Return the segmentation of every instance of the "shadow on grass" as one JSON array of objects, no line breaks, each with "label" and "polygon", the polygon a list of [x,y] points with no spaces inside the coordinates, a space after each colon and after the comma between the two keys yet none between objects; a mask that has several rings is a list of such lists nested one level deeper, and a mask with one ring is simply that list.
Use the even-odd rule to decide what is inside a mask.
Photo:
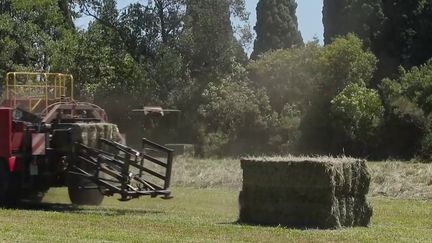
[{"label": "shadow on grass", "polygon": [[[243,222],[242,222],[238,220],[237,221],[231,222],[217,223],[220,225],[242,226],[255,227],[264,228],[268,228],[272,229],[279,228],[290,230],[296,230],[305,231],[314,230],[329,231],[333,231],[337,230],[344,229],[344,227],[314,227],[302,225],[290,225],[272,224],[268,224]],[[354,228],[366,228],[368,227],[363,227],[358,226]]]},{"label": "shadow on grass", "polygon": [[23,202],[19,202],[19,203],[0,205],[0,208],[11,210],[22,210],[39,211],[58,212],[76,214],[96,215],[103,216],[113,216],[136,215],[143,215],[162,214],[165,212],[159,211],[148,210],[138,209],[116,208],[107,207],[99,206],[101,207],[93,206],[78,206],[70,204],[56,203],[45,203]]}]

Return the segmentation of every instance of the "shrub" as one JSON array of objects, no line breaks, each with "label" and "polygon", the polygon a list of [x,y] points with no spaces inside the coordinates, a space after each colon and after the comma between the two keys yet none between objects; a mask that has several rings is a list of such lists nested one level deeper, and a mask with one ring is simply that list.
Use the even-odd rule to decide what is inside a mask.
[{"label": "shrub", "polygon": [[[337,38],[333,43],[322,48],[317,62],[318,68],[315,74],[316,84],[312,94],[311,104],[304,116],[301,123],[301,147],[303,153],[327,153],[339,154],[344,152],[341,148],[342,144],[362,141],[364,144],[366,139],[372,131],[370,129],[364,133],[359,130],[369,126],[375,121],[369,121],[370,117],[365,116],[368,112],[372,115],[375,111],[368,111],[369,107],[360,107],[360,104],[354,103],[371,96],[377,97],[371,90],[367,90],[364,86],[370,83],[376,68],[377,58],[369,51],[364,49],[362,40],[351,34],[345,37]],[[352,95],[357,94],[364,95],[360,99],[356,101]],[[354,121],[359,115],[363,120],[358,123]],[[335,115],[338,115],[337,121],[333,121]],[[344,107],[344,105],[351,106],[353,107]],[[340,129],[335,129],[335,127],[340,127]],[[378,106],[378,102],[374,105]],[[339,95],[341,96],[335,99]]]},{"label": "shrub", "polygon": [[315,42],[309,43],[304,47],[300,48],[273,51],[265,54],[259,59],[250,63],[247,68],[251,82],[256,88],[265,88],[268,94],[273,109],[279,113],[281,113],[286,104],[295,105],[299,110],[304,111],[307,107],[310,101],[312,91],[316,82],[315,80],[316,76],[317,62],[321,49],[322,48]]},{"label": "shrub", "polygon": [[385,149],[391,153],[407,159],[417,155],[425,159],[432,159],[432,131],[431,121],[432,105],[432,61],[430,61],[420,67],[415,67],[408,71],[404,69],[400,69],[400,77],[394,80],[388,79],[383,80],[381,87],[388,112],[387,113],[384,146]]},{"label": "shrub", "polygon": [[[350,84],[339,94],[331,101],[331,112],[333,128],[335,134],[343,134],[346,138],[339,138],[340,140],[360,145],[363,151],[368,147],[377,136],[377,133],[382,123],[384,111],[384,107],[376,90],[368,89],[363,85],[355,83]],[[356,153],[358,151],[347,151]],[[344,146],[343,142],[340,146]]]},{"label": "shrub", "polygon": [[[260,153],[268,149],[268,130],[276,119],[276,115],[272,112],[267,95],[263,90],[253,90],[245,81],[235,81],[231,77],[218,84],[211,83],[202,95],[205,101],[199,108],[199,113],[202,117],[205,123],[205,135],[201,135],[204,147],[211,148],[210,151],[204,151],[205,155],[209,153],[218,155],[223,154],[227,155],[248,154]],[[220,145],[218,149],[214,147]],[[213,141],[220,141],[216,143]]]}]

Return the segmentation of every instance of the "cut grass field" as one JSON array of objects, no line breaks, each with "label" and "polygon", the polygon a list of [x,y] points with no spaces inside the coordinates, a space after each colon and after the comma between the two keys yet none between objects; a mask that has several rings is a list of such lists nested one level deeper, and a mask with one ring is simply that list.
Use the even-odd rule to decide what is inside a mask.
[{"label": "cut grass field", "polygon": [[[353,228],[338,230],[297,230],[278,227],[267,227],[240,225],[236,223],[238,215],[238,182],[236,165],[231,164],[238,161],[203,161],[178,159],[177,171],[174,177],[174,199],[167,201],[160,199],[143,198],[125,203],[121,203],[114,198],[107,198],[101,207],[70,207],[65,189],[54,189],[49,192],[41,205],[24,205],[18,209],[0,209],[0,241],[31,242],[107,242],[111,241],[146,242],[294,242],[432,242],[432,201],[399,199],[374,195],[371,200],[374,210],[371,227],[365,228]],[[195,175],[188,179],[184,173]],[[387,183],[387,178],[378,180]],[[376,164],[371,164],[372,170]],[[426,183],[423,189],[428,189]]]},{"label": "cut grass field", "polygon": [[[432,200],[432,164],[415,163],[407,162],[388,161],[386,162],[367,162],[372,176],[371,187],[369,195],[373,197],[379,196],[402,199],[415,199]],[[185,158],[179,158],[175,164],[173,179],[175,185],[182,186],[200,188],[213,188],[218,187],[225,188],[240,189],[242,182],[242,173],[239,160],[230,159],[212,160],[201,160]]]}]

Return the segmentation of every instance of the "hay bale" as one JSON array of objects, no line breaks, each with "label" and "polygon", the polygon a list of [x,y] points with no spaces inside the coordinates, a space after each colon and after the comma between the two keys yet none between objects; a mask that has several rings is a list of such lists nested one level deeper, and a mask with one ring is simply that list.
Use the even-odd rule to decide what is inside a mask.
[{"label": "hay bale", "polygon": [[357,226],[368,226],[372,214],[372,210],[366,199],[366,195],[369,189],[370,175],[365,162],[346,158],[337,159],[331,158],[291,158],[244,159],[240,162],[243,170],[243,187],[239,197],[240,207],[240,222],[270,225],[283,225],[293,227],[324,228],[333,228]]},{"label": "hay bale", "polygon": [[98,142],[98,138],[96,124],[89,124],[88,127],[88,146],[91,147],[97,147]]},{"label": "hay bale", "polygon": [[108,123],[74,123],[72,127],[75,142],[79,142],[87,146],[96,148],[100,148],[101,145],[99,141],[103,138],[104,139],[110,140],[118,142],[121,141],[121,136],[117,125]]},{"label": "hay bale", "polygon": [[122,141],[122,136],[120,132],[118,127],[115,125],[111,128],[113,128],[112,138],[111,139],[116,142],[121,143]]},{"label": "hay bale", "polygon": [[73,124],[72,128],[73,140],[74,142],[78,142],[87,145],[88,143],[88,127],[86,126],[81,126],[78,122],[77,124]]},{"label": "hay bale", "polygon": [[105,125],[103,124],[98,124],[96,125],[97,135],[97,147],[101,147],[100,139],[106,138],[105,133]]}]

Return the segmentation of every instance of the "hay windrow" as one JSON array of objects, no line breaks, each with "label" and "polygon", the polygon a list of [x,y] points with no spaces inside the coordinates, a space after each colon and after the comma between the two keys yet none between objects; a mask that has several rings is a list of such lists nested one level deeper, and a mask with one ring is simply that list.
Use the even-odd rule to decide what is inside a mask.
[{"label": "hay windrow", "polygon": [[368,226],[372,210],[366,199],[366,195],[369,191],[370,175],[365,162],[351,158],[341,158],[319,157],[313,158],[288,156],[290,157],[258,158],[241,159],[241,167],[243,171],[243,187],[239,197],[240,205],[240,222],[259,224],[278,224],[294,227],[332,228],[358,226]]}]

